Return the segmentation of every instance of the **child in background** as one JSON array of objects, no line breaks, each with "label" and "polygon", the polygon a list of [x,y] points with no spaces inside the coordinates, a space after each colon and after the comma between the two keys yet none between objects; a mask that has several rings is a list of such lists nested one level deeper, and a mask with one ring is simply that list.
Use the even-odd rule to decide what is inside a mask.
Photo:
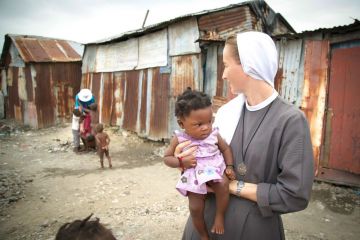
[{"label": "child in background", "polygon": [[80,121],[81,113],[78,108],[73,110],[72,123],[72,127],[73,143],[74,147],[73,149],[76,153],[80,151]]},{"label": "child in background", "polygon": [[104,168],[103,159],[105,154],[108,160],[109,166],[109,168],[112,168],[111,158],[109,155],[109,147],[110,139],[108,135],[104,132],[103,131],[103,125],[101,124],[97,124],[96,127],[96,131],[97,133],[95,137],[97,145],[97,150],[100,158],[101,168]]},{"label": "child in background", "polygon": [[[190,212],[194,226],[199,234],[201,239],[209,239],[204,219],[205,196],[207,193],[207,185],[212,188],[216,197],[216,211],[215,220],[210,232],[218,234],[224,234],[224,217],[229,199],[229,186],[228,177],[235,180],[235,173],[233,167],[233,161],[231,149],[228,145],[220,136],[217,128],[212,129],[212,117],[213,117],[210,98],[206,94],[188,89],[178,97],[175,106],[175,114],[178,120],[179,125],[185,131],[175,131],[175,135],[172,139],[169,146],[166,150],[164,156],[164,163],[170,167],[181,167],[183,172],[176,186],[177,190],[185,196],[188,196]],[[189,148],[195,146],[197,147],[196,156],[196,166],[192,167],[184,162],[182,158],[174,156],[175,149],[178,144],[190,140],[191,144],[184,149],[184,151]]]},{"label": "child in background", "polygon": [[66,223],[60,227],[56,235],[55,240],[116,240],[116,239],[110,230],[105,227],[99,222],[99,218],[96,218],[96,220],[89,221],[89,220],[93,214],[92,214],[83,220],[76,220],[70,223]]}]

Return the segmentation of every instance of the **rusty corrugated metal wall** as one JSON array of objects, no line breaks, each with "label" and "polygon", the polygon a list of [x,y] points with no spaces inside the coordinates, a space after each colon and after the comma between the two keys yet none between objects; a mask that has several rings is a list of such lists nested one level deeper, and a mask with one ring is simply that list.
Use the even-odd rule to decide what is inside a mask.
[{"label": "rusty corrugated metal wall", "polygon": [[[307,38],[291,40],[280,39],[276,44],[279,52],[279,70],[276,79],[275,85],[281,96],[289,102],[301,108],[305,114],[309,122],[313,147],[316,168],[319,170],[320,178],[343,183],[350,181],[351,177],[347,178],[343,176],[338,172],[333,172],[336,170],[359,174],[360,172],[360,159],[358,155],[359,144],[355,143],[359,133],[357,126],[356,107],[358,106],[356,98],[360,96],[352,91],[359,88],[353,78],[351,81],[351,76],[358,76],[356,72],[359,68],[354,67],[359,60],[359,55],[357,55],[354,47],[351,50],[350,46],[359,46],[353,42],[348,42],[344,45],[349,49],[342,49],[343,55],[337,60],[336,49],[332,55],[332,59],[329,59],[331,47],[329,39],[315,40],[320,38],[316,35],[311,38]],[[349,88],[344,87],[345,81],[349,81],[346,84]],[[346,55],[352,60],[345,60]],[[340,39],[346,40],[346,36]]]},{"label": "rusty corrugated metal wall", "polygon": [[279,55],[279,65],[277,74],[275,80],[275,88],[284,99],[289,102],[297,106],[301,106],[304,74],[304,47],[303,40],[296,40],[288,41],[284,40],[276,42],[277,47]]},{"label": "rusty corrugated metal wall", "polygon": [[328,77],[328,67],[329,61],[328,57],[329,49],[329,41],[325,40],[321,41],[310,40],[306,40],[305,45],[304,78],[301,108],[304,112],[308,120],[310,127],[314,156],[317,166],[319,165],[320,157],[320,149],[322,142],[325,107]]},{"label": "rusty corrugated metal wall", "polygon": [[101,122],[108,125],[118,125],[124,129],[135,132],[142,136],[155,140],[160,140],[164,138],[169,138],[168,129],[168,108],[170,89],[170,73],[161,73],[160,68],[150,68],[150,69],[127,71],[111,73],[87,73],[83,74],[82,87],[91,89],[97,102],[98,102]]},{"label": "rusty corrugated metal wall", "polygon": [[72,110],[74,105],[74,97],[80,88],[81,74],[81,63],[34,63],[32,64],[26,64],[25,68],[11,67],[7,68],[8,97],[6,110],[7,118],[14,118],[18,121],[36,128],[48,127],[60,122],[69,120],[72,114]]}]

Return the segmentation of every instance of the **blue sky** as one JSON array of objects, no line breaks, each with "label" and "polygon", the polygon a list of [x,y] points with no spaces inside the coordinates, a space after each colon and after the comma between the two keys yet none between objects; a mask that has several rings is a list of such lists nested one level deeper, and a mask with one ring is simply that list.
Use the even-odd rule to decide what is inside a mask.
[{"label": "blue sky", "polygon": [[[0,46],[2,50],[5,33],[36,35],[71,40],[83,43],[91,42],[117,35],[123,32],[140,28],[147,9],[150,10],[146,25],[164,21],[182,15],[225,6],[230,4],[242,2],[241,0],[151,0],[134,0],[130,1],[125,0],[33,0],[0,0]],[[360,19],[360,0],[266,0],[273,10],[282,14],[297,32],[350,24],[354,17]]]}]

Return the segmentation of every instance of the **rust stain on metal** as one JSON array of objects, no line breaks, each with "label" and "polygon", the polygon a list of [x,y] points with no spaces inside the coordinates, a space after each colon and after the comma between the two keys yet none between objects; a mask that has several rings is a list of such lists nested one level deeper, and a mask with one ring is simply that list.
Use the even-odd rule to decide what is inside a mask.
[{"label": "rust stain on metal", "polygon": [[152,74],[152,92],[151,98],[152,102],[151,105],[150,126],[150,130],[149,137],[154,139],[158,139],[167,138],[168,124],[168,114],[169,108],[168,104],[169,82],[169,74],[160,74],[159,68],[154,68]]},{"label": "rust stain on metal", "polygon": [[224,80],[222,78],[223,73],[224,69],[223,59],[222,52],[223,51],[218,51],[217,64],[217,79],[216,92],[216,96],[223,97],[224,89]]},{"label": "rust stain on metal", "polygon": [[121,125],[122,123],[123,111],[124,95],[125,77],[125,73],[121,72],[117,72],[115,73],[114,74],[114,113],[115,113],[112,120],[112,124]]},{"label": "rust stain on metal", "polygon": [[7,112],[7,118],[15,118],[15,109],[20,106],[20,100],[18,94],[18,68],[14,67],[10,67],[9,69],[8,67],[8,75],[10,71],[11,73],[11,81],[12,81],[11,85],[8,86],[8,108],[6,112]]},{"label": "rust stain on metal", "polygon": [[245,29],[252,29],[251,26],[250,10],[248,6],[243,6],[241,7],[232,9],[208,14],[200,17],[198,21],[199,29],[201,33],[201,38],[212,39],[226,38],[226,36],[230,35]]},{"label": "rust stain on metal", "polygon": [[[80,85],[81,72],[80,63],[37,63],[25,66],[24,71],[20,71],[22,68],[11,67],[7,70],[12,72],[11,76],[12,82],[9,86],[9,96],[7,106],[7,118],[14,118],[26,124],[30,124],[37,128],[48,127],[70,118],[74,104],[74,100],[75,94],[79,91]],[[19,100],[19,91],[27,98],[21,101]],[[19,89],[19,77],[24,81],[24,85]]]},{"label": "rust stain on metal", "polygon": [[35,101],[37,108],[38,124],[40,128],[45,127],[52,126],[55,121],[55,113],[54,109],[55,105],[53,97],[53,89],[51,75],[50,66],[42,64],[34,64],[35,69],[37,74],[36,77]]},{"label": "rust stain on metal", "polygon": [[26,66],[25,69],[26,88],[27,96],[28,97],[28,101],[32,102],[34,98],[33,93],[33,86],[31,74],[31,70],[30,66]]},{"label": "rust stain on metal", "polygon": [[93,73],[91,84],[90,90],[91,88],[92,94],[94,95],[95,101],[99,104],[103,104],[99,102],[100,100],[100,90],[102,73]]},{"label": "rust stain on metal", "polygon": [[279,68],[276,74],[274,84],[275,89],[278,91],[279,95],[281,95],[282,84],[283,78],[283,69],[281,68]]},{"label": "rust stain on metal", "polygon": [[316,41],[308,40],[306,41],[304,71],[304,79],[303,96],[301,108],[304,112],[310,125],[311,136],[314,154],[315,165],[319,167],[320,155],[320,147],[322,143],[323,125],[325,106],[326,99],[327,79],[328,62],[329,42],[325,40],[323,41]]},{"label": "rust stain on metal", "polygon": [[192,56],[194,55],[183,55],[185,56],[180,56],[172,57],[172,73],[171,77],[172,83],[172,96],[177,96],[183,92],[187,87],[192,87],[190,88],[195,89],[193,62],[192,61]]},{"label": "rust stain on metal", "polygon": [[316,179],[322,181],[332,183],[349,186],[354,187],[360,187],[360,175],[338,170],[321,167],[319,169],[319,173]]},{"label": "rust stain on metal", "polygon": [[137,108],[139,99],[138,98],[138,86],[139,72],[134,70],[135,71],[127,71],[126,74],[126,87],[124,107],[124,118],[123,127],[128,130],[136,132],[137,114]]},{"label": "rust stain on metal", "polygon": [[88,72],[89,73],[84,73],[82,74],[81,83],[81,88],[85,88],[90,89],[91,87],[91,81],[93,74]]},{"label": "rust stain on metal", "polygon": [[56,93],[55,99],[56,105],[57,110],[56,117],[58,121],[62,121],[62,119],[68,118],[72,115],[72,111],[74,107],[74,101],[75,95],[79,92],[80,88],[81,70],[81,63],[43,63],[42,66],[51,66],[51,74],[52,84]]},{"label": "rust stain on metal", "polygon": [[[44,49],[40,44],[38,40],[34,39],[21,39],[21,41],[29,54],[31,58],[27,59],[28,58],[24,58],[22,59],[26,62],[49,62],[51,59],[47,53]],[[21,47],[20,51],[21,53],[23,49]],[[19,40],[16,41],[19,42]]]},{"label": "rust stain on metal", "polygon": [[40,40],[38,41],[40,45],[44,50],[49,57],[50,58],[53,60],[58,61],[63,61],[66,59],[66,55],[65,54],[58,46],[56,41],[52,40]]},{"label": "rust stain on metal", "polygon": [[346,48],[332,49],[331,69],[331,73],[329,85],[329,104],[328,108],[331,109],[331,125],[330,148],[329,167],[331,168],[350,172],[360,174],[360,104],[360,93],[359,95],[360,83],[359,79],[360,73],[360,69],[358,64],[360,60],[360,47],[351,47]]},{"label": "rust stain on metal", "polygon": [[101,116],[102,122],[108,125],[111,125],[111,120],[113,112],[113,74],[111,73],[103,73],[103,84],[102,101]]},{"label": "rust stain on metal", "polygon": [[32,37],[16,36],[11,37],[16,40],[15,42],[20,54],[25,62],[66,62],[81,61],[81,57],[66,41],[53,39],[40,39]]},{"label": "rust stain on metal", "polygon": [[65,57],[64,61],[70,61],[68,60],[75,61],[79,61],[79,57],[81,62],[81,56],[75,51],[73,47],[71,47],[69,43],[67,41],[61,40],[56,40],[56,41],[65,52],[66,58]]},{"label": "rust stain on metal", "polygon": [[141,97],[140,116],[140,133],[145,133],[146,131],[146,117],[148,113],[147,110],[147,89],[148,85],[147,84],[148,74],[148,70],[144,68],[143,73],[142,84]]}]

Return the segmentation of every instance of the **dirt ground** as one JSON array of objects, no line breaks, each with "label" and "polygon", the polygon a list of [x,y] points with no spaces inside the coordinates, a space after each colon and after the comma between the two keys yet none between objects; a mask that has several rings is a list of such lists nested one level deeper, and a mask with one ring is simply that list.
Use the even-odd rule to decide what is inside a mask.
[{"label": "dirt ground", "polygon": [[[92,213],[104,224],[112,230],[117,239],[130,240],[140,239],[153,240],[163,239],[170,240],[181,239],[182,231],[188,215],[187,199],[178,194],[174,187],[178,178],[177,170],[167,168],[162,162],[161,155],[164,149],[164,144],[144,140],[133,134],[114,128],[105,129],[111,138],[110,153],[112,157],[114,168],[100,169],[98,158],[94,152],[79,154],[72,153],[71,142],[71,129],[69,124],[41,130],[33,130],[20,127],[11,122],[2,121],[0,135],[0,240],[16,240],[20,239],[43,240],[53,239],[59,227],[64,223],[85,217]],[[319,183],[314,183],[311,202],[306,210],[296,213],[283,215],[287,239],[342,239],[351,240],[360,239],[360,190]]]}]

